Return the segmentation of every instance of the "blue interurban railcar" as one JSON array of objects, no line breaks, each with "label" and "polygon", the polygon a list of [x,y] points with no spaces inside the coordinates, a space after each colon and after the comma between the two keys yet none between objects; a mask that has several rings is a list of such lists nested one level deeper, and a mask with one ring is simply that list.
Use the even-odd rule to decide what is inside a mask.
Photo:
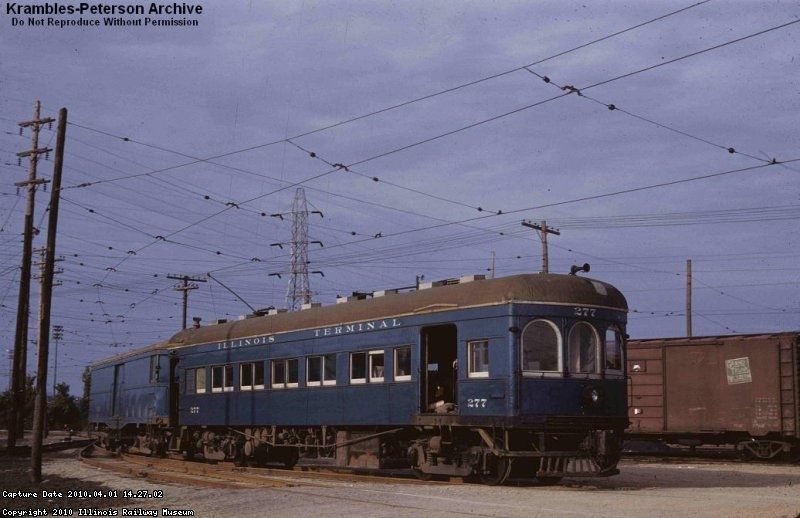
[{"label": "blue interurban railcar", "polygon": [[627,311],[626,298],[610,284],[573,275],[528,274],[488,280],[478,276],[433,283],[405,293],[383,292],[340,299],[338,304],[264,315],[183,330],[165,342],[93,364],[91,419],[103,442],[156,453],[171,451],[210,459],[293,465],[300,456],[335,456],[336,465],[373,468],[407,465],[422,479],[437,475],[476,478],[488,484],[502,483],[512,473],[550,481],[566,476],[605,476],[617,473],[622,434],[627,425],[625,363],[622,358]]}]

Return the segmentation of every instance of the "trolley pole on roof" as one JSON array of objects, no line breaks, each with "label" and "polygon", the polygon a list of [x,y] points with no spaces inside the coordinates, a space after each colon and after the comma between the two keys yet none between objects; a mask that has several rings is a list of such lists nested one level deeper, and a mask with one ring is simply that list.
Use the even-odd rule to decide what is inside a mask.
[{"label": "trolley pole on roof", "polygon": [[549,273],[549,260],[547,238],[548,234],[560,235],[560,231],[549,228],[544,220],[539,224],[535,224],[528,221],[522,221],[523,226],[537,230],[542,243],[542,273]]},{"label": "trolley pole on roof", "polygon": [[182,329],[187,329],[187,324],[188,291],[200,288],[195,282],[207,282],[206,279],[200,278],[194,278],[187,275],[182,275],[184,276],[168,274],[167,279],[179,280],[183,281],[182,284],[175,285],[174,290],[183,292],[182,301]]}]

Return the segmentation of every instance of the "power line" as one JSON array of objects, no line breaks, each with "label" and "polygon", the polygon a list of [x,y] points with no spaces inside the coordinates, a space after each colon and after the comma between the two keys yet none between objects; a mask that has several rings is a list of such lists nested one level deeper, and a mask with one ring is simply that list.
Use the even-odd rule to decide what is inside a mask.
[{"label": "power line", "polygon": [[534,66],[585,48],[689,10],[709,2],[711,0],[703,0],[678,9],[596,39],[546,57],[525,65],[487,76],[432,93],[421,96],[387,107],[288,137],[204,158],[199,158],[156,145],[80,125],[74,122],[69,124],[127,142],[131,142],[154,149],[177,154],[193,160],[192,162],[112,180],[104,180],[97,183],[127,179],[138,176],[158,173],[202,162],[206,162],[283,143],[298,139],[401,108],[426,100],[518,72],[528,67]]},{"label": "power line", "polygon": [[792,21],[744,36],[710,47],[675,58],[624,74],[605,80],[582,87],[579,91],[583,91],[636,75],[680,61],[722,48],[734,44],[781,29],[785,28],[800,22],[800,18]]},{"label": "power line", "polygon": [[[337,171],[366,163],[440,139],[529,109],[574,93],[579,93],[584,90],[605,84],[640,73],[714,50],[800,22],[800,19],[742,37],[670,60],[666,62],[647,67],[578,89],[570,86],[565,93],[495,116],[431,137],[403,146],[348,164],[338,164],[330,170],[303,180],[241,202],[243,204],[252,202],[293,187],[297,187],[314,180],[324,177]],[[170,234],[172,236],[215,217],[227,211],[231,207],[227,207]],[[143,173],[142,175],[147,175],[172,169],[190,164],[184,164]],[[689,180],[684,180],[645,187],[647,189],[695,180],[700,178]],[[765,165],[784,164],[792,161],[778,161],[774,159]],[[604,195],[598,197],[602,197],[646,189],[642,188]],[[205,161],[229,154],[225,154],[207,159],[199,159],[196,161]],[[155,241],[142,247],[139,251],[153,245]],[[159,146],[149,146],[158,149],[169,151]],[[588,197],[577,201],[585,201],[596,197]],[[538,208],[550,207],[558,204],[549,204]],[[119,137],[126,141],[131,141],[126,137]],[[445,223],[437,226],[445,226],[453,223]],[[285,142],[291,139],[283,139],[278,142]],[[457,223],[463,223],[471,220],[464,220]],[[727,172],[722,174],[731,174]]]},{"label": "power line", "polygon": [[639,192],[671,186],[746,172],[750,172],[775,165],[798,162],[800,158],[762,164],[738,169],[729,170],[681,179],[614,191],[605,193],[580,197],[567,200],[523,208],[505,211],[500,214],[492,214],[480,216],[424,227],[392,233],[382,237],[395,237],[401,235],[473,221],[481,220],[498,216],[516,214],[524,212],[588,201],[592,201],[621,195]]},{"label": "power line", "polygon": [[636,119],[658,127],[721,149],[731,154],[739,154],[764,163],[768,163],[772,160],[757,157],[737,150],[733,147],[719,144],[702,137],[697,136],[687,132],[636,114],[619,107],[617,104],[604,102],[587,95],[580,90],[568,85],[560,85],[554,81],[548,76],[544,76],[526,67],[525,70],[547,83],[561,90],[568,90],[572,93],[577,93],[579,98],[584,98],[606,107],[609,111],[622,113]]}]

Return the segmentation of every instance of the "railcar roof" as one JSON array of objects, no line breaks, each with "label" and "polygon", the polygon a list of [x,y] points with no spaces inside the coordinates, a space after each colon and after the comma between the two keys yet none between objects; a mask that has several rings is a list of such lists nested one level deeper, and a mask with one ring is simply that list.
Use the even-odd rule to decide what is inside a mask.
[{"label": "railcar roof", "polygon": [[690,336],[653,338],[631,339],[627,341],[628,347],[655,347],[679,345],[693,345],[716,344],[726,341],[730,342],[735,341],[746,341],[756,339],[787,338],[794,339],[800,338],[800,330],[796,331],[771,332],[759,333],[745,333],[722,335]]},{"label": "railcar roof", "polygon": [[278,334],[292,331],[344,325],[352,323],[410,315],[447,311],[464,308],[523,302],[546,304],[560,304],[601,307],[627,311],[627,301],[619,290],[607,283],[573,275],[543,274],[521,274],[497,279],[483,279],[470,282],[440,286],[404,293],[397,293],[338,304],[311,308],[299,311],[256,317],[182,330],[167,340],[135,351],[97,362],[95,365],[117,361],[122,358],[153,350],[174,348],[255,336]]}]

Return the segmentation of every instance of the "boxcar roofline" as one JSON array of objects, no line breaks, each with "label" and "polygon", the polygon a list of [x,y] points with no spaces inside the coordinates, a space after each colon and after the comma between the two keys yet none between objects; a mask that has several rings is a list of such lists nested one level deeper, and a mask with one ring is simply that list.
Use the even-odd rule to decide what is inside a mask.
[{"label": "boxcar roofline", "polygon": [[650,346],[657,347],[683,345],[689,346],[706,345],[722,345],[728,341],[746,341],[756,338],[775,338],[796,336],[800,336],[800,330],[794,331],[784,331],[753,333],[740,333],[728,335],[713,335],[682,337],[644,338],[630,339],[628,342],[629,346]]},{"label": "boxcar roofline", "polygon": [[175,349],[224,341],[322,328],[352,325],[363,322],[482,307],[510,304],[573,306],[589,307],[627,312],[627,303],[623,295],[614,287],[601,281],[570,275],[542,274],[522,274],[514,276],[434,287],[406,293],[388,294],[384,296],[292,312],[256,317],[203,327],[182,330],[168,340],[96,362],[91,367],[99,366],[154,351]]}]

